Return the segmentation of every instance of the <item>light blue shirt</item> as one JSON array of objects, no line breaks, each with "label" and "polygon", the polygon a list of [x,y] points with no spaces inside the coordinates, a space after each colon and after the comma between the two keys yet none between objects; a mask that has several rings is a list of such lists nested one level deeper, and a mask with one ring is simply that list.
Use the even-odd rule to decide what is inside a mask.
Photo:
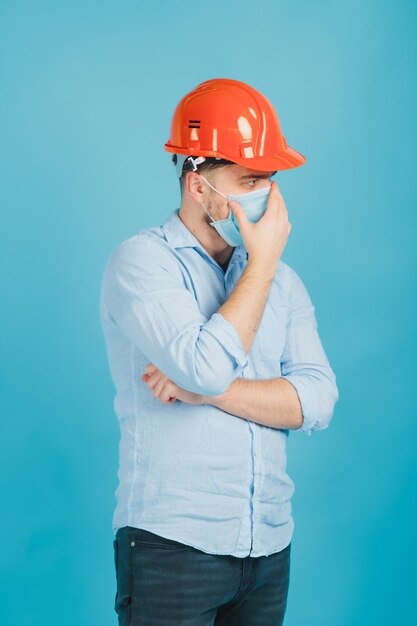
[{"label": "light blue shirt", "polygon": [[113,519],[113,532],[126,525],[144,529],[213,554],[226,554],[239,557],[268,555],[282,550],[291,542],[294,526],[290,505],[295,486],[286,471],[286,444],[289,430],[268,427],[226,412],[209,404],[195,405],[176,400],[171,406],[161,402],[141,379],[146,365],[151,362],[176,384],[189,391],[206,395],[221,395],[236,378],[256,379],[285,378],[294,386],[300,399],[304,420],[300,430],[309,435],[328,426],[338,397],[336,379],[319,338],[314,307],[301,279],[289,265],[280,260],[270,290],[264,313],[250,351],[246,354],[236,328],[217,311],[230,296],[247,263],[247,254],[243,245],[235,248],[226,271],[212,258],[182,221],[176,208],[163,225],[142,230],[118,245],[109,256],[103,274],[100,297],[100,317],[104,334],[111,376],[116,390],[114,407],[120,426],[118,486],[115,492],[117,503]]}]

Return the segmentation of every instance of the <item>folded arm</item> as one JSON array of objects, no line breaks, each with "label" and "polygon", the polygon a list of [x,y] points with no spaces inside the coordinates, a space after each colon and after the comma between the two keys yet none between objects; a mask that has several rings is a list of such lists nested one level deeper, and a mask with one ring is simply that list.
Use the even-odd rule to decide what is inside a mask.
[{"label": "folded arm", "polygon": [[303,420],[300,402],[296,391],[292,384],[282,378],[273,378],[265,380],[243,379],[235,379],[225,393],[218,396],[205,397],[204,402],[215,406],[229,413],[272,428],[289,429],[299,429]]},{"label": "folded arm", "polygon": [[263,380],[236,379],[225,393],[207,398],[206,402],[214,405],[230,413],[270,427],[299,430],[310,436],[313,431],[324,430],[329,424],[339,395],[334,372],[331,368],[319,336],[315,308],[303,283],[295,271],[290,268],[290,285],[289,310],[284,350],[281,359],[281,377]]},{"label": "folded arm", "polygon": [[217,311],[209,319],[201,313],[195,296],[187,288],[178,262],[163,241],[159,242],[148,236],[138,235],[119,245],[112,253],[105,267],[100,294],[100,313],[153,363],[177,385],[192,392],[210,396],[223,393],[247,363],[248,358],[236,328]]}]

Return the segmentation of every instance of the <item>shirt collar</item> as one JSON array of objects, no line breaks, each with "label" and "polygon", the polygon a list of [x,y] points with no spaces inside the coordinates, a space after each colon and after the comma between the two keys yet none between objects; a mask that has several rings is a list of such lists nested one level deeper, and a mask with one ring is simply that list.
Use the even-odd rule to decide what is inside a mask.
[{"label": "shirt collar", "polygon": [[[174,209],[164,224],[162,225],[162,229],[167,239],[172,246],[176,248],[187,247],[194,247],[198,248],[208,256],[208,253],[198,240],[179,217],[179,209]],[[235,247],[231,260],[242,259],[247,259],[247,252],[243,244]]]}]

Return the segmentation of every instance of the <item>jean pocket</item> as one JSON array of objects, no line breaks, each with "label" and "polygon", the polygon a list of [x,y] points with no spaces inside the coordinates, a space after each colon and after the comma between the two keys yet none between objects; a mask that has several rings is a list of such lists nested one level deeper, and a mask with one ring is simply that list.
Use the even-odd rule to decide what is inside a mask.
[{"label": "jean pocket", "polygon": [[119,618],[119,626],[126,626],[130,623],[131,612],[132,590],[132,567],[131,546],[129,543],[121,542],[117,538],[113,540],[114,554],[114,559],[116,578],[116,592],[114,604],[114,609]]},{"label": "jean pocket", "polygon": [[137,529],[135,533],[132,535],[132,539],[139,545],[148,547],[152,547],[170,550],[181,550],[190,549],[190,546],[179,542],[175,540],[164,537],[143,529]]}]

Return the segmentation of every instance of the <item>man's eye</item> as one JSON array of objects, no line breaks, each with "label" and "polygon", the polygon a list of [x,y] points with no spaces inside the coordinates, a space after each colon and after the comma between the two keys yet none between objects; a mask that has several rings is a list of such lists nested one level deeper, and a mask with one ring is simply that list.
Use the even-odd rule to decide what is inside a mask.
[{"label": "man's eye", "polygon": [[251,183],[256,183],[257,181],[257,179],[253,179],[255,180],[249,181],[248,180],[247,184],[251,185]]}]

